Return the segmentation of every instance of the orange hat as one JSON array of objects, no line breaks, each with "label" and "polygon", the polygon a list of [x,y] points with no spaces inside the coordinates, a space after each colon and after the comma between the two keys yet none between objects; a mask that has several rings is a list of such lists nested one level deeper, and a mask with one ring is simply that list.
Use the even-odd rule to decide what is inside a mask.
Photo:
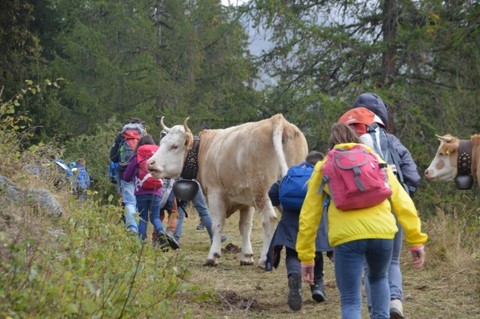
[{"label": "orange hat", "polygon": [[374,123],[378,123],[384,126],[383,122],[376,114],[364,107],[358,107],[349,110],[342,115],[337,122],[343,123],[348,125],[353,124],[360,124],[371,125]]},{"label": "orange hat", "polygon": [[367,126],[377,123],[384,126],[383,122],[376,114],[364,107],[358,107],[349,110],[342,115],[337,122],[351,125],[355,129],[358,135],[364,135],[367,131]]}]

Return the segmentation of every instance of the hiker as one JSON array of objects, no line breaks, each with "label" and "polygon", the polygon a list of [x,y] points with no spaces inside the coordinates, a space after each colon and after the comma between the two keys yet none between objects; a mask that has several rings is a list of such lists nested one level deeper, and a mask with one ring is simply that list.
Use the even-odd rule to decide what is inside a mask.
[{"label": "hiker", "polygon": [[[200,219],[200,223],[204,226],[207,231],[211,242],[213,237],[211,214],[206,204],[206,200],[201,187],[199,184],[198,192],[195,197],[191,201],[193,206],[197,212]],[[178,200],[178,219],[175,232],[175,238],[179,241],[182,235],[183,231],[183,226],[184,220],[187,215],[186,208],[188,201],[182,200]],[[221,242],[227,241],[227,236],[222,233]]]},{"label": "hiker", "polygon": [[[327,197],[331,198],[326,214],[328,222],[327,229],[329,243],[334,249],[335,261],[334,265],[336,281],[340,294],[342,319],[360,319],[362,300],[361,291],[362,277],[365,260],[369,268],[368,278],[372,303],[371,315],[373,319],[390,319],[390,294],[388,280],[388,270],[393,249],[395,232],[397,232],[396,219],[404,226],[406,239],[410,247],[413,267],[418,268],[423,266],[425,259],[424,244],[429,236],[421,232],[421,222],[413,202],[388,165],[366,145],[361,144],[356,132],[346,124],[337,123],[332,126],[329,142],[331,149],[324,160],[317,164],[309,181],[307,194],[300,215],[299,230],[296,247],[302,266],[302,277],[309,284],[314,284],[314,263],[315,249],[314,245],[315,235],[323,216],[322,204]],[[352,163],[357,165],[354,171],[359,169],[376,171],[370,178],[375,178],[381,175],[382,187],[389,187],[391,196],[385,197],[383,190],[377,193],[382,195],[382,199],[377,205],[361,207],[365,198],[361,197],[362,201],[358,201],[354,196],[349,196],[350,205],[358,205],[356,209],[344,210],[337,208],[337,198],[342,199],[344,188],[337,192],[342,181],[336,180],[327,168],[338,167],[339,162],[332,160],[331,155],[353,149],[358,150],[358,154],[369,159],[374,156],[377,164],[360,167],[357,159],[353,158]],[[349,185],[366,186],[360,182],[365,176],[352,175],[348,181]],[[377,195],[373,193],[367,201],[378,200]],[[329,181],[324,175],[330,177]]]},{"label": "hiker", "polygon": [[[357,98],[352,107],[352,110],[364,107],[379,117],[378,127],[381,145],[388,145],[377,151],[368,135],[361,135],[361,141],[375,150],[382,158],[394,168],[398,179],[405,187],[411,198],[414,195],[420,182],[420,176],[416,165],[409,151],[400,141],[395,135],[386,132],[388,121],[388,107],[379,96],[373,93],[362,93]],[[390,313],[391,319],[400,319],[404,318],[402,300],[403,302],[403,292],[402,275],[400,267],[400,258],[402,246],[403,230],[402,226],[397,222],[397,226],[399,230],[395,235],[393,253],[388,272],[390,291]],[[371,306],[370,285],[365,280],[365,286],[369,309]],[[368,268],[366,267],[365,271],[368,277]]]},{"label": "hiker", "polygon": [[69,166],[64,160],[60,159],[53,159],[52,162],[56,165],[53,165],[57,168],[55,170],[58,174],[54,174],[53,184],[57,189],[61,189],[67,186],[69,188],[74,178],[74,174],[70,167]]},{"label": "hiker", "polygon": [[174,249],[178,249],[179,246],[175,239],[167,234],[160,219],[160,210],[166,201],[162,202],[162,180],[153,178],[146,168],[146,161],[155,153],[158,148],[152,136],[148,134],[146,134],[140,138],[134,151],[134,155],[130,160],[128,165],[123,174],[123,179],[128,182],[134,182],[135,188],[134,193],[136,200],[136,204],[140,217],[138,228],[138,234],[141,239],[145,240],[147,236],[147,229],[148,219],[151,222],[157,235],[155,244],[158,244],[162,249],[168,245]]},{"label": "hiker", "polygon": [[128,182],[123,179],[123,175],[140,137],[145,134],[145,129],[144,122],[138,118],[132,118],[123,126],[121,131],[117,135],[114,143],[110,151],[110,159],[116,169],[116,180],[117,190],[122,198],[122,204],[125,209],[123,217],[127,231],[137,234],[138,232],[138,226],[135,218],[136,208],[136,200],[134,195],[135,187],[133,182]]},{"label": "hiker", "polygon": [[85,166],[86,162],[84,158],[80,158],[75,162],[71,163],[71,168],[74,173],[75,177],[73,184],[73,190],[75,194],[80,201],[84,201],[87,197],[87,190],[91,184],[91,177],[87,170]]},{"label": "hiker", "polygon": [[175,233],[176,227],[178,220],[178,212],[177,201],[175,197],[173,192],[170,192],[170,194],[168,194],[168,198],[164,206],[161,208],[160,215],[162,222],[166,221],[167,227],[167,228],[171,233]]},{"label": "hiker", "polygon": [[[311,175],[314,167],[317,162],[323,159],[324,154],[317,151],[311,151],[307,156],[305,161],[295,166],[290,168],[286,175],[273,184],[269,190],[268,194],[273,206],[277,207],[281,213],[281,219],[278,224],[270,245],[269,253],[267,256],[267,265],[272,264],[277,269],[280,259],[280,251],[285,245],[286,255],[285,260],[289,290],[288,295],[288,305],[292,310],[297,311],[301,309],[302,303],[301,286],[302,282],[301,277],[301,265],[295,248],[298,231],[300,210],[306,193],[306,184]],[[331,251],[326,236],[322,236],[320,232],[321,227],[319,227],[316,242],[314,276],[314,282],[310,287],[312,295],[312,299],[318,302],[323,302],[326,298],[323,277],[323,265],[324,263],[322,251]],[[272,270],[270,266],[269,267],[266,271]]]}]

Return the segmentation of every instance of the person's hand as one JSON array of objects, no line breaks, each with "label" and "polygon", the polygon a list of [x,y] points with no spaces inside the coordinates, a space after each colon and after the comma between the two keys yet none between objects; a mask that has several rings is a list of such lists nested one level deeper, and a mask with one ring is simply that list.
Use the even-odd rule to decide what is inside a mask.
[{"label": "person's hand", "polygon": [[309,285],[313,285],[314,283],[314,263],[310,263],[312,264],[302,264],[301,267],[302,276],[303,280],[309,284]]},{"label": "person's hand", "polygon": [[425,261],[425,252],[423,244],[422,246],[417,247],[409,249],[411,250],[412,258],[412,264],[414,268],[421,268],[423,265]]}]

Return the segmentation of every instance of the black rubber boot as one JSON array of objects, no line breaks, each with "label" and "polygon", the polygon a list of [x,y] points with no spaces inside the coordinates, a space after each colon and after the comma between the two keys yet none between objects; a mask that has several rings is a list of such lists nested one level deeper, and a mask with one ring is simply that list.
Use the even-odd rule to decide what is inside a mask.
[{"label": "black rubber boot", "polygon": [[325,288],[324,287],[323,279],[321,279],[317,281],[316,280],[315,284],[310,286],[310,287],[312,294],[312,299],[318,302],[322,302],[326,300]]},{"label": "black rubber boot", "polygon": [[289,293],[288,294],[288,304],[291,309],[295,311],[297,311],[301,309],[302,305],[302,298],[301,291],[302,279],[300,274],[298,273],[292,273],[288,278]]}]

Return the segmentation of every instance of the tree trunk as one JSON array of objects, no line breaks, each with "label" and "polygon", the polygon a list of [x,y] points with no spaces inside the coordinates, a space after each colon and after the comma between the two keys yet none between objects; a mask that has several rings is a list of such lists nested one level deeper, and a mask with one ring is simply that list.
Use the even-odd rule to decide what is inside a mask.
[{"label": "tree trunk", "polygon": [[[161,18],[162,12],[166,12],[165,5],[165,0],[156,0],[156,4],[154,17],[154,21],[156,28],[157,46],[155,55],[155,59],[158,67],[161,69],[162,67],[162,62],[161,49],[163,44],[162,31],[162,25]],[[160,95],[156,97],[156,108],[162,115],[164,107],[164,98]],[[161,90],[158,91],[161,92]]]},{"label": "tree trunk", "polygon": [[[384,0],[383,14],[384,16],[382,27],[383,37],[383,41],[386,47],[386,51],[383,53],[382,60],[382,68],[380,81],[380,85],[382,87],[397,76],[396,61],[396,45],[395,45],[397,33],[397,24],[399,11],[398,0]],[[395,133],[394,120],[394,110],[391,106],[388,111],[389,115],[387,126],[389,133]]]}]

